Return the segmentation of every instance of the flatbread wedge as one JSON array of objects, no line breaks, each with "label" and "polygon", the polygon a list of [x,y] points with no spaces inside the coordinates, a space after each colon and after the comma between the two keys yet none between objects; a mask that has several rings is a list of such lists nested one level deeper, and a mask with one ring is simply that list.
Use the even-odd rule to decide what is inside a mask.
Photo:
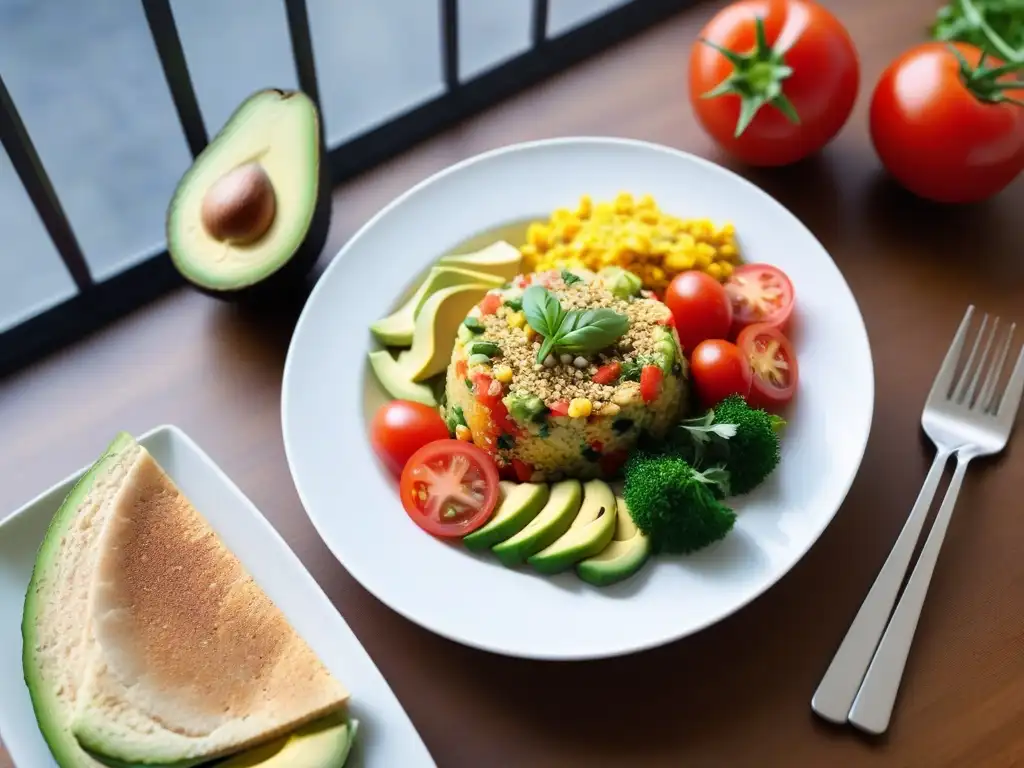
[{"label": "flatbread wedge", "polygon": [[25,618],[25,671],[41,728],[60,766],[95,768],[99,765],[190,766],[244,751],[345,709],[349,693],[330,673],[148,452],[128,436],[120,436],[97,465],[82,492],[72,492],[56,517],[41,551],[52,549],[27,595]]}]

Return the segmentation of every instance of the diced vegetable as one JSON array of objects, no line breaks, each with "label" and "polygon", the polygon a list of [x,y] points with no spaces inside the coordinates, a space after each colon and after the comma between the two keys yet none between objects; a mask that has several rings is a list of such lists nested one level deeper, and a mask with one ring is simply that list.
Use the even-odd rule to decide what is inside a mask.
[{"label": "diced vegetable", "polygon": [[648,365],[643,367],[641,373],[640,384],[641,396],[646,403],[652,402],[658,398],[661,393],[663,374],[661,368],[655,365]]},{"label": "diced vegetable", "polygon": [[476,334],[481,333],[486,329],[483,324],[477,317],[469,316],[464,320],[462,325],[470,331]]},{"label": "diced vegetable", "polygon": [[602,366],[598,368],[597,372],[593,375],[592,379],[595,383],[603,385],[612,385],[617,381],[621,373],[622,368],[621,364],[617,362],[613,362]]}]

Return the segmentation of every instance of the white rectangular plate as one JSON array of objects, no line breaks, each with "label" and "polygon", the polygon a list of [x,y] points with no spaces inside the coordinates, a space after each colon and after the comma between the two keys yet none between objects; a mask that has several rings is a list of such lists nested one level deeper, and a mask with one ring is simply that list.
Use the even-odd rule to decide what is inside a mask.
[{"label": "white rectangular plate", "polygon": [[[345,768],[415,768],[435,765],[420,737],[389,686],[342,617],[280,536],[236,485],[185,433],[173,426],[161,426],[138,438],[207,520],[327,666],[351,693],[351,714],[361,722],[354,748]],[[88,467],[83,468],[29,503],[0,523],[0,734],[17,767],[32,768],[57,766],[37,726],[23,675],[21,625],[24,599],[37,551],[52,516],[72,486]]]}]

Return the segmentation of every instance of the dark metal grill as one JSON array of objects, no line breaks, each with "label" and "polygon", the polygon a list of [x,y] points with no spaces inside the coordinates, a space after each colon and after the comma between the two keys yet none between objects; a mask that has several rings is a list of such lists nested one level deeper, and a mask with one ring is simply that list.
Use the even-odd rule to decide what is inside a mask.
[{"label": "dark metal grill", "polygon": [[[549,0],[532,0],[529,50],[479,75],[464,80],[460,77],[458,0],[440,0],[444,93],[328,150],[328,165],[335,185],[381,163],[451,125],[677,13],[698,0],[632,0],[559,36],[557,45],[548,45]],[[78,290],[78,295],[0,334],[0,376],[85,335],[183,283],[163,249],[148,255],[134,266],[100,283],[95,282],[70,223],[4,83],[0,77],[0,140]],[[142,0],[143,8],[183,133],[194,158],[202,151],[209,139],[169,0]],[[321,102],[306,0],[284,0],[299,87],[320,106]]]}]

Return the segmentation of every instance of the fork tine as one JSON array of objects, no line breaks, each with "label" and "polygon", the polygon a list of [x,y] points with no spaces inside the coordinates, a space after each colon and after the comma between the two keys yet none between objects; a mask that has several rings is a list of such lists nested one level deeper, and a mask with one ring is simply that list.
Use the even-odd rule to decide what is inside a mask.
[{"label": "fork tine", "polygon": [[1016,418],[1024,389],[1024,348],[1022,348],[1015,365],[1013,372],[1000,402],[997,413],[1000,423],[1007,428],[1011,427]]},{"label": "fork tine", "polygon": [[971,373],[981,340],[985,336],[985,332],[988,325],[989,315],[986,313],[983,317],[977,335],[976,335],[967,360],[961,372],[959,380],[955,388],[953,400],[958,403],[963,402]]},{"label": "fork tine", "polygon": [[999,329],[1000,318],[996,316],[993,321],[990,332],[988,334],[977,366],[974,371],[973,375],[965,397],[965,404],[970,408],[974,407],[975,403],[975,396],[979,384],[989,362],[989,354]]},{"label": "fork tine", "polygon": [[1016,323],[1011,323],[1004,340],[997,354],[977,402],[984,412],[995,413],[997,404],[995,396],[997,387],[1004,371],[1009,351],[1016,327]]},{"label": "fork tine", "polygon": [[937,398],[946,399],[950,394],[954,381],[957,366],[975,309],[973,305],[969,305],[941,366],[928,396],[929,401]]}]

